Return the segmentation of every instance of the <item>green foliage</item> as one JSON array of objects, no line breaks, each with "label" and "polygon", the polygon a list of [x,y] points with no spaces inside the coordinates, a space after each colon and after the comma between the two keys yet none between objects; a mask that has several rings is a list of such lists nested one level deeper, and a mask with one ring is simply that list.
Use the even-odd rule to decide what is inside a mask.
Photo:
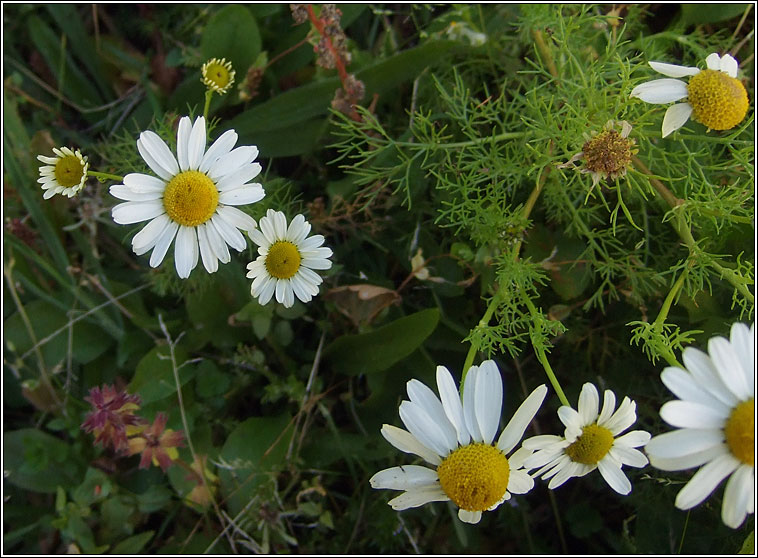
[{"label": "green foliage", "polygon": [[[665,139],[660,136],[665,108],[630,98],[633,87],[658,77],[648,61],[703,67],[707,54],[731,52],[742,64],[738,78],[752,91],[753,16],[748,5],[339,5],[350,63],[343,69],[365,85],[365,96],[340,112],[341,70],[316,65],[319,34],[310,21],[295,26],[287,5],[62,5],[4,5],[4,255],[5,553],[328,553],[563,554],[752,552],[754,540],[747,523],[732,531],[720,519],[723,488],[689,513],[673,508],[676,494],[693,473],[626,469],[635,489],[624,499],[611,492],[597,471],[551,492],[542,481],[472,526],[459,522],[454,504],[434,503],[397,513],[388,506],[389,492],[373,490],[367,480],[380,469],[420,461],[391,447],[380,434],[382,424],[401,426],[397,408],[412,377],[434,388],[436,367],[443,364],[460,380],[464,366],[492,357],[504,374],[506,422],[524,396],[554,373],[554,384],[538,417],[541,433],[560,433],[558,384],[573,405],[586,381],[636,401],[639,427],[656,435],[667,430],[657,411],[672,396],[659,380],[663,367],[681,365],[681,351],[727,333],[733,321],[754,321],[754,101],[744,121],[729,131],[709,131],[693,119]],[[143,224],[120,226],[112,220],[114,178],[90,178],[79,196],[42,199],[36,156],[65,145],[82,150],[94,171],[122,177],[129,173],[152,173],[136,148],[140,132],[155,131],[175,152],[178,117],[208,114],[208,142],[234,128],[240,145],[257,145],[265,199],[240,208],[259,222],[269,208],[305,217],[334,253],[316,298],[290,307],[254,300],[245,266],[259,255],[251,241],[211,275],[200,264],[186,280],[177,277],[172,249],[156,269],[130,245]],[[104,384],[140,397],[139,417],[167,416],[167,428],[185,435],[169,470],[139,467],[141,457],[100,445],[81,426],[92,407],[83,398]],[[609,124],[629,123],[634,159],[618,177],[592,176],[580,152]],[[237,81],[227,94],[206,100],[199,67],[212,56],[233,61]]]}]

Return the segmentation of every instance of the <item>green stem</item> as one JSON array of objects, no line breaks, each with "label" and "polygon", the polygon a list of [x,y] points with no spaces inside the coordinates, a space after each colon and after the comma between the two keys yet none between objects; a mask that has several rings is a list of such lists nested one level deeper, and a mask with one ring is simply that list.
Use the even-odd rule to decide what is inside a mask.
[{"label": "green stem", "polygon": [[203,115],[204,119],[207,121],[209,110],[210,105],[213,93],[213,89],[208,89],[205,93],[205,102],[204,106]]},{"label": "green stem", "polygon": [[665,299],[658,316],[653,324],[654,331],[660,332],[673,302],[679,291],[683,285],[687,274],[689,270],[689,266],[685,269],[677,280]]},{"label": "green stem", "polygon": [[[571,407],[570,403],[565,395],[559,382],[548,361],[544,348],[534,343],[534,339],[532,339],[532,344],[537,358],[542,365],[550,382],[563,405]],[[522,287],[519,287],[520,294],[523,300],[530,312],[530,314],[536,318],[539,313],[534,304]],[[542,323],[538,321],[536,323]]]},{"label": "green stem", "polygon": [[446,149],[466,147],[480,144],[489,141],[498,142],[496,141],[522,138],[530,134],[527,132],[505,132],[494,136],[486,136],[479,138],[473,140],[441,144],[433,143],[404,142],[398,141],[393,142],[394,145],[415,148],[423,147],[432,148],[442,148]]},{"label": "green stem", "polygon": [[108,173],[101,172],[89,170],[87,172],[87,176],[92,176],[96,178],[103,183],[106,180],[115,180],[123,182],[124,178],[123,176],[116,175]]},{"label": "green stem", "polygon": [[[487,327],[488,323],[499,303],[501,292],[506,284],[507,283],[502,283],[490,301],[484,315],[477,326],[478,327]],[[478,348],[472,342],[464,362],[460,386],[461,391],[462,391],[465,378],[468,371],[472,364]]]},{"label": "green stem", "polygon": [[724,278],[736,288],[746,299],[752,303],[754,303],[754,297],[753,295],[742,280],[743,278],[730,269],[724,267],[714,259],[709,257],[707,260],[710,266],[719,272],[723,278]]}]

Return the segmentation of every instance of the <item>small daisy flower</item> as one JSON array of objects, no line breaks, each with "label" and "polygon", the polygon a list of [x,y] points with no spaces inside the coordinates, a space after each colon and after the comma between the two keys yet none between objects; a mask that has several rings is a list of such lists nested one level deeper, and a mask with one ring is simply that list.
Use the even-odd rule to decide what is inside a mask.
[{"label": "small daisy flower", "polygon": [[46,164],[39,168],[40,177],[37,181],[44,191],[43,198],[48,199],[54,195],[60,193],[70,198],[77,194],[84,186],[87,176],[88,164],[86,156],[82,156],[79,150],[73,151],[69,147],[53,148],[55,157],[49,157],[38,154],[37,159]]},{"label": "small daisy flower", "polygon": [[748,97],[744,85],[737,79],[738,62],[728,54],[721,57],[716,53],[712,53],[706,59],[707,69],[703,70],[696,68],[658,62],[649,62],[650,66],[659,73],[674,78],[692,76],[687,83],[678,79],[658,79],[638,85],[631,91],[631,96],[652,104],[665,104],[687,98],[686,102],[675,104],[669,107],[664,116],[661,135],[665,137],[683,126],[691,116],[709,129],[724,130],[733,128],[743,120],[748,110]]},{"label": "small daisy flower", "polygon": [[234,83],[235,76],[235,72],[232,67],[231,62],[225,60],[225,58],[219,59],[213,58],[204,63],[201,69],[202,77],[202,83],[212,90],[222,95],[225,94]]},{"label": "small daisy flower", "polygon": [[209,274],[218,270],[218,262],[227,263],[231,260],[228,245],[240,252],[248,246],[240,230],[249,231],[257,227],[253,218],[235,207],[260,201],[265,195],[261,184],[249,182],[261,172],[261,165],[253,162],[259,153],[256,146],[242,146],[232,149],[239,136],[232,130],[225,131],[206,151],[206,127],[204,117],[198,117],[193,124],[187,116],[179,121],[176,158],[162,139],[152,131],[142,132],[137,142],[138,150],[147,164],[158,177],[137,173],[126,174],[123,184],[110,187],[110,194],[127,202],[115,206],[112,211],[113,220],[120,225],[150,221],[132,240],[132,248],[138,256],[151,250],[150,267],[157,267],[163,260],[175,237],[175,267],[180,278],[188,278],[200,258]]},{"label": "small daisy flower", "polygon": [[621,131],[616,131],[614,120],[609,120],[605,125],[600,133],[595,133],[591,136],[585,135],[586,140],[582,147],[582,151],[576,154],[566,163],[559,164],[557,168],[575,168],[575,162],[581,159],[585,161],[584,167],[578,172],[592,174],[593,188],[602,180],[609,178],[613,180],[625,176],[633,155],[637,152],[634,139],[627,139],[633,127],[626,121],[620,121]]},{"label": "small daisy flower", "polygon": [[693,347],[684,348],[682,357],[686,370],[676,367],[666,367],[661,375],[662,382],[679,399],[665,403],[660,410],[661,418],[677,429],[654,437],[645,448],[653,466],[666,472],[701,467],[676,496],[675,504],[679,509],[687,510],[703,502],[726,477],[730,477],[726,485],[722,507],[722,520],[729,527],[738,528],[749,514],[754,514],[755,499],[755,424],[754,420],[755,364],[755,323],[749,329],[745,324],[735,323],[731,329],[730,340],[717,336],[709,340],[707,354]]},{"label": "small daisy flower", "polygon": [[520,406],[494,444],[494,439],[500,424],[503,390],[500,373],[494,362],[490,360],[470,368],[465,379],[462,399],[449,371],[443,366],[437,366],[436,375],[439,399],[429,387],[414,379],[408,382],[407,389],[410,400],[401,402],[399,414],[408,431],[387,424],[383,425],[381,432],[387,441],[401,451],[417,455],[434,467],[407,465],[381,470],[369,480],[374,489],[403,490],[402,494],[387,502],[394,510],[404,510],[436,501],[451,501],[459,507],[458,518],[465,523],[479,523],[483,511],[492,511],[514,494],[524,494],[533,487],[534,481],[523,468],[524,459],[532,453],[522,448],[507,456],[519,443],[527,427],[539,409],[547,392],[545,385],[538,386]]},{"label": "small daisy flower", "polygon": [[524,462],[527,469],[539,468],[532,476],[543,475],[542,479],[552,478],[547,486],[551,489],[559,487],[572,477],[581,477],[597,469],[612,489],[622,495],[629,494],[633,486],[622,471],[622,466],[643,467],[648,464],[648,460],[643,453],[634,448],[644,446],[650,439],[650,434],[641,430],[635,430],[617,438],[636,421],[636,403],[625,396],[617,411],[615,409],[616,395],[610,390],[605,390],[602,411],[599,412],[599,394],[593,383],[585,383],[580,394],[577,411],[567,406],[560,407],[557,414],[566,428],[563,436],[541,435],[524,440],[523,447],[536,452]]},{"label": "small daisy flower", "polygon": [[266,215],[260,219],[260,229],[249,230],[249,236],[258,247],[259,258],[247,265],[248,272],[247,277],[253,280],[251,287],[251,296],[256,297],[261,305],[267,304],[275,293],[277,301],[289,308],[294,304],[294,296],[307,304],[318,292],[323,279],[313,269],[324,270],[331,268],[332,249],[322,246],[325,240],[322,235],[307,236],[312,227],[301,214],[296,215],[288,227],[284,213],[269,208]]}]

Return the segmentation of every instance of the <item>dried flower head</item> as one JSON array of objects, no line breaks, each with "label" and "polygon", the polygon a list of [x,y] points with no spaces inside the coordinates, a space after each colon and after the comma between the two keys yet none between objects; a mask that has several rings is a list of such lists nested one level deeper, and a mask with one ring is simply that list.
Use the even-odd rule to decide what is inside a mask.
[{"label": "dried flower head", "polygon": [[153,424],[142,429],[136,436],[129,439],[127,454],[132,455],[141,454],[139,468],[148,468],[151,463],[160,467],[165,472],[178,457],[178,452],[176,448],[184,445],[184,432],[165,428],[167,417],[165,413],[158,413]]},{"label": "dried flower head", "polygon": [[[632,160],[632,156],[637,152],[635,140],[628,137],[632,129],[631,125],[625,121],[616,122],[609,120],[600,132],[587,137],[581,152],[577,153],[566,163],[558,165],[558,168],[576,168],[575,162],[583,158],[585,163],[579,172],[591,174],[593,179],[593,188],[601,180],[609,178],[613,180],[625,176],[628,167]],[[615,130],[616,124],[620,124],[622,131]]]},{"label": "dried flower head", "polygon": [[127,447],[127,427],[139,425],[144,420],[134,414],[139,408],[141,401],[139,396],[118,390],[113,386],[105,385],[101,388],[95,386],[84,399],[92,405],[93,409],[87,416],[81,427],[86,432],[94,432],[96,437],[95,443],[106,447],[110,445],[117,451],[124,451]]}]

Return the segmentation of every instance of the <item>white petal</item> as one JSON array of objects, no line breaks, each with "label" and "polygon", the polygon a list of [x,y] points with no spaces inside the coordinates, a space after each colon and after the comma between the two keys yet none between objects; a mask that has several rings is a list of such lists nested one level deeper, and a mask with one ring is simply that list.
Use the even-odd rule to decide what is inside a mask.
[{"label": "white petal", "polygon": [[302,214],[297,214],[292,220],[289,225],[286,235],[286,239],[297,245],[306,238],[312,226],[307,222]]},{"label": "white petal", "polygon": [[264,305],[268,303],[274,295],[277,282],[277,279],[270,276],[267,276],[261,288],[258,296],[259,304]]},{"label": "white petal", "polygon": [[205,118],[201,116],[196,119],[188,139],[187,149],[187,153],[189,168],[196,171],[199,167],[203,157],[206,144],[206,133]]},{"label": "white petal", "polygon": [[706,57],[706,64],[708,69],[717,71],[720,70],[720,61],[721,57],[716,53],[712,53]]},{"label": "white petal", "polygon": [[687,97],[687,84],[679,80],[666,78],[654,80],[640,84],[633,89],[630,96],[638,98],[645,102],[655,104],[666,104]]},{"label": "white petal", "polygon": [[615,439],[614,446],[623,446],[628,448],[632,448],[644,446],[650,441],[651,437],[650,433],[640,430],[635,430]]},{"label": "white petal", "polygon": [[511,455],[508,459],[509,464],[511,471],[523,468],[524,467],[524,463],[528,458],[532,456],[533,451],[523,447],[521,447]]},{"label": "white petal", "polygon": [[293,299],[294,297],[288,280],[278,279],[276,285],[276,300],[281,303],[286,307],[290,307],[294,301]]},{"label": "white petal", "polygon": [[132,240],[132,248],[136,255],[141,255],[152,249],[171,222],[170,218],[165,213],[152,220],[135,235]]},{"label": "white petal", "polygon": [[439,465],[441,462],[440,456],[430,449],[425,446],[410,433],[404,430],[388,424],[384,424],[381,429],[381,433],[388,442],[400,451],[417,455],[432,465]]},{"label": "white petal", "polygon": [[498,439],[497,446],[500,450],[507,454],[516,446],[541,406],[547,393],[547,387],[543,384],[533,390],[515,412]]},{"label": "white petal", "polygon": [[283,212],[276,211],[271,218],[273,225],[276,237],[280,239],[284,239],[286,234],[287,228],[287,223],[286,218]]},{"label": "white petal", "polygon": [[130,201],[147,201],[161,199],[163,198],[163,192],[146,192],[148,193],[136,192],[125,185],[120,184],[118,185],[112,185],[109,189],[109,194],[121,200]]},{"label": "white petal", "polygon": [[683,362],[686,368],[700,385],[729,408],[734,408],[739,401],[732,392],[723,382],[713,363],[708,355],[696,348],[692,347],[686,347],[682,353]]},{"label": "white petal", "polygon": [[228,246],[219,233],[211,220],[204,223],[209,244],[217,259],[223,263],[228,263],[230,260],[230,253],[228,249]]},{"label": "white petal", "polygon": [[689,509],[699,504],[709,496],[721,482],[739,466],[740,462],[730,454],[725,454],[716,458],[712,461],[704,465],[690,480],[678,494],[675,501],[676,507],[683,510]]},{"label": "white petal", "polygon": [[511,470],[510,473],[507,490],[512,493],[517,494],[524,494],[530,491],[534,485],[534,481],[532,477],[522,470]]},{"label": "white petal", "polygon": [[400,418],[411,433],[424,445],[434,450],[440,456],[447,456],[455,446],[451,446],[447,437],[440,426],[432,420],[422,407],[409,401],[403,401],[400,405],[399,410]]},{"label": "white petal", "polygon": [[621,469],[606,458],[600,460],[597,465],[600,472],[603,477],[612,489],[618,493],[624,495],[631,493],[631,483]]},{"label": "white petal", "polygon": [[[541,450],[564,440],[562,437],[554,435],[539,435],[528,438],[522,442],[522,447],[533,450]],[[503,449],[498,445],[499,449]]]},{"label": "white petal", "polygon": [[720,429],[694,429],[686,428],[662,434],[654,437],[645,445],[645,452],[652,458],[676,458],[698,453],[723,443],[724,435]]},{"label": "white petal", "polygon": [[722,381],[740,401],[745,401],[754,396],[749,387],[740,360],[737,356],[730,343],[724,337],[716,337],[709,340],[708,345],[708,351],[711,358]]},{"label": "white petal", "polygon": [[614,444],[614,446],[609,450],[609,454],[618,461],[624,465],[640,468],[646,466],[648,463],[648,458],[640,451],[629,447],[619,446]]},{"label": "white petal", "polygon": [[661,379],[665,386],[677,397],[681,400],[689,401],[718,409],[722,412],[728,414],[730,410],[727,406],[702,387],[691,374],[677,367],[666,367],[661,374]]},{"label": "white petal", "polygon": [[430,388],[417,380],[413,379],[407,382],[407,390],[410,400],[421,408],[428,416],[440,429],[444,435],[446,440],[446,446],[451,450],[457,447],[457,434],[454,425],[448,420],[441,402]]},{"label": "white petal", "polygon": [[652,466],[658,469],[666,471],[676,471],[694,468],[704,464],[724,454],[731,453],[725,444],[721,443],[698,452],[692,453],[678,457],[664,458],[648,453],[648,457]]},{"label": "white petal", "polygon": [[228,205],[244,205],[254,203],[261,200],[265,197],[265,192],[260,184],[250,184],[236,189],[220,192],[219,197],[219,202]]},{"label": "white petal", "polygon": [[112,217],[115,222],[119,224],[131,224],[152,219],[160,215],[166,213],[162,201],[163,200],[147,200],[149,201],[131,202],[127,202],[116,205],[112,210]]},{"label": "white petal", "polygon": [[182,171],[190,170],[189,169],[188,148],[189,138],[192,128],[192,126],[190,118],[185,116],[180,119],[178,127],[177,138],[177,157],[179,166]]},{"label": "white petal", "polygon": [[305,252],[309,252],[315,250],[324,243],[325,239],[323,235],[316,234],[308,238],[303,240],[298,243],[298,247],[301,251]]},{"label": "white petal", "polygon": [[466,427],[472,438],[475,442],[481,442],[482,440],[475,413],[475,391],[476,377],[478,373],[478,366],[471,366],[464,380],[463,399],[463,410]]},{"label": "white petal", "polygon": [[218,206],[216,212],[228,223],[235,227],[244,231],[251,231],[257,228],[255,220],[250,216],[237,208],[229,206]]},{"label": "white petal", "polygon": [[609,420],[613,413],[615,409],[615,394],[610,390],[604,390],[604,397],[603,406],[597,421],[598,424],[605,424]]},{"label": "white petal", "polygon": [[197,264],[199,253],[197,235],[194,227],[180,226],[177,236],[175,251],[175,267],[180,278],[187,278]]},{"label": "white petal", "polygon": [[260,164],[253,162],[257,153],[257,148],[249,146],[241,146],[232,150],[228,153],[216,160],[207,173],[214,181],[237,174],[243,169],[248,168],[257,170],[250,178],[238,181],[239,185],[258,175],[262,169]]},{"label": "white petal", "polygon": [[754,471],[753,467],[746,465],[742,465],[731,477],[726,485],[722,507],[722,520],[728,526],[734,529],[738,528],[743,522],[750,509],[754,504],[755,491],[754,486]]},{"label": "white petal", "polygon": [[581,425],[584,426],[595,423],[598,417],[599,401],[599,396],[597,390],[594,385],[588,382],[584,384],[580,393],[578,404],[578,412],[580,416]]},{"label": "white petal", "polygon": [[731,55],[727,54],[721,58],[719,66],[720,71],[727,73],[730,77],[735,78],[737,77],[738,69],[738,64],[736,60]]},{"label": "white petal", "polygon": [[269,242],[260,230],[256,229],[247,229],[248,234],[251,239],[256,245],[261,247],[265,249],[269,247]]},{"label": "white petal", "polygon": [[[572,408],[567,406],[561,406],[557,412],[558,416],[561,421],[571,433],[577,436],[581,434],[581,430],[584,425],[581,422],[581,418],[578,412]],[[579,431],[575,434],[573,433]]]},{"label": "white petal", "polygon": [[151,131],[146,131],[141,133],[137,143],[139,153],[151,169],[160,177],[167,181],[174,177],[180,171],[177,161],[163,140],[158,135]]},{"label": "white petal", "polygon": [[237,141],[238,137],[237,133],[233,130],[227,130],[210,146],[203,157],[198,170],[207,173],[212,165],[216,160],[229,152]]},{"label": "white petal", "polygon": [[699,429],[722,428],[727,417],[722,413],[713,408],[696,403],[675,400],[665,403],[660,410],[660,415],[662,419],[672,426],[680,428],[694,428]]},{"label": "white petal", "polygon": [[239,230],[230,224],[218,214],[212,215],[211,222],[213,223],[220,235],[228,245],[240,252],[245,249],[246,243],[243,235],[239,231]]},{"label": "white petal", "polygon": [[437,366],[436,373],[436,377],[437,385],[444,411],[448,419],[454,425],[457,435],[458,441],[460,445],[467,445],[470,440],[470,435],[466,427],[463,415],[463,408],[459,393],[451,374],[445,366]]},{"label": "white petal", "polygon": [[695,75],[699,73],[700,69],[693,67],[689,67],[665,63],[650,61],[649,64],[655,71],[664,75],[674,78],[678,78]]},{"label": "white petal", "polygon": [[297,273],[296,275],[291,278],[290,282],[295,295],[299,299],[304,303],[308,303],[313,297],[309,289],[309,284],[302,279]]},{"label": "white petal", "polygon": [[458,516],[461,521],[467,523],[472,524],[476,524],[480,521],[482,513],[481,511],[470,511],[462,509],[459,509]]},{"label": "white petal", "polygon": [[218,269],[218,261],[208,239],[207,228],[206,224],[202,224],[196,227],[200,254],[204,266],[208,273],[215,273]]},{"label": "white petal", "polygon": [[731,329],[730,336],[730,341],[733,351],[740,362],[742,370],[749,388],[749,393],[754,393],[754,383],[755,379],[754,370],[755,348],[755,341],[754,336],[746,325],[741,323],[734,323]]},{"label": "white petal", "polygon": [[449,497],[444,493],[440,487],[436,486],[426,486],[421,488],[415,489],[404,493],[389,501],[388,504],[395,510],[403,510],[420,506],[430,502],[439,501],[448,501]]},{"label": "white petal", "polygon": [[662,137],[666,137],[683,126],[687,122],[691,115],[693,108],[689,103],[679,103],[669,107],[664,115],[662,126]]},{"label": "white petal", "polygon": [[636,403],[625,396],[624,398],[616,411],[606,423],[598,426],[603,426],[609,430],[615,436],[627,429],[636,421]]},{"label": "white petal", "polygon": [[499,427],[502,408],[503,390],[501,375],[494,361],[488,360],[480,364],[476,385],[475,400],[476,404],[475,413],[484,444],[491,444]]},{"label": "white petal", "polygon": [[[259,224],[260,229],[267,241],[267,245],[273,244],[276,240],[282,240],[276,236],[274,228],[273,220],[269,216],[271,211],[270,209],[268,214],[260,219]],[[264,245],[259,243],[259,247]]]},{"label": "white petal", "polygon": [[[304,257],[301,261],[301,265],[311,269],[326,270],[331,268],[332,263],[329,259],[323,258]],[[301,256],[305,256],[302,253]]]},{"label": "white petal", "polygon": [[153,176],[140,173],[129,173],[124,178],[124,185],[135,192],[144,193],[156,192],[161,193],[165,190],[166,182],[159,178]]},{"label": "white petal", "polygon": [[438,486],[439,477],[436,471],[423,466],[411,465],[403,465],[405,466],[394,467],[380,471],[373,475],[369,481],[373,489],[379,489],[407,490],[424,486],[434,485]]},{"label": "white petal", "polygon": [[580,469],[580,464],[574,462],[569,459],[566,463],[555,472],[553,477],[548,484],[548,489],[554,489],[560,486],[570,479],[576,476],[577,471]]},{"label": "white petal", "polygon": [[154,268],[158,266],[163,260],[176,234],[179,227],[178,223],[171,221],[168,226],[161,234],[150,257],[149,265]]}]

